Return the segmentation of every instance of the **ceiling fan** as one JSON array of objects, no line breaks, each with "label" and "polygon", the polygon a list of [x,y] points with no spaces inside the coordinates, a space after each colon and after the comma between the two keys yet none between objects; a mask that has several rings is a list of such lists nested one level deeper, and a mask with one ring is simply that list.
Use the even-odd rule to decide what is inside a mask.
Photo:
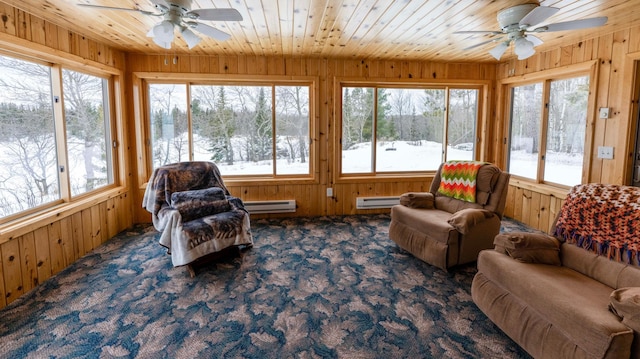
[{"label": "ceiling fan", "polygon": [[599,17],[560,22],[537,27],[537,25],[541,23],[551,16],[557,13],[561,9],[552,7],[542,6],[532,3],[528,3],[507,8],[498,12],[497,18],[501,31],[456,31],[455,34],[485,34],[499,36],[496,38],[467,47],[466,50],[478,47],[490,43],[501,42],[489,52],[493,57],[499,60],[512,42],[514,45],[514,50],[520,61],[531,56],[535,53],[534,47],[544,43],[541,39],[531,34],[536,33],[582,29],[587,28],[601,26],[607,22],[607,17]]},{"label": "ceiling fan", "polygon": [[147,34],[158,45],[169,50],[174,39],[174,32],[177,28],[190,49],[197,45],[202,40],[193,30],[207,36],[220,41],[224,41],[230,38],[231,35],[214,27],[197,21],[198,20],[221,21],[240,21],[243,19],[241,14],[236,9],[228,8],[191,9],[191,0],[149,0],[154,4],[156,11],[150,11],[134,8],[125,8],[97,5],[82,3],[78,3],[79,6],[83,6],[102,9],[117,10],[137,12],[147,15],[161,17],[164,19],[153,26]]}]

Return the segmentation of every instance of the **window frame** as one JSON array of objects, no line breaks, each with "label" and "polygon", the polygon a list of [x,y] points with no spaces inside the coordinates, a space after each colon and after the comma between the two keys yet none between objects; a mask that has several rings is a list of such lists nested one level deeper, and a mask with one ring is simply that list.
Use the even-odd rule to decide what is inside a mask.
[{"label": "window frame", "polygon": [[[79,73],[95,77],[102,80],[103,103],[104,109],[103,109],[106,123],[104,124],[105,138],[105,154],[107,158],[107,164],[111,164],[111,168],[107,170],[107,179],[108,183],[104,185],[89,191],[76,194],[72,194],[69,172],[66,169],[65,190],[60,192],[68,193],[69,197],[74,199],[83,197],[99,191],[105,188],[110,188],[116,185],[117,178],[117,167],[116,162],[117,154],[116,150],[117,144],[116,137],[115,114],[114,109],[115,103],[113,93],[115,91],[114,84],[113,75],[107,75],[84,69],[72,68],[65,66],[61,66],[60,71],[61,77],[63,74],[63,70],[73,71]],[[64,144],[65,154],[64,158],[65,164],[65,168],[69,168],[68,163],[68,146],[66,128],[66,110],[64,104],[64,96],[61,96],[62,115],[62,119],[64,123]],[[103,96],[106,90],[106,98]],[[62,81],[60,86],[64,87]]]},{"label": "window frame", "polygon": [[[478,91],[477,102],[477,117],[475,125],[475,135],[473,159],[478,160],[485,158],[488,152],[487,141],[481,140],[488,125],[489,101],[491,81],[485,80],[434,80],[430,81],[416,80],[391,81],[387,78],[381,79],[374,78],[366,80],[344,77],[335,79],[334,92],[335,105],[334,110],[335,125],[333,130],[334,146],[334,183],[355,183],[363,180],[392,181],[396,179],[419,178],[427,176],[432,176],[436,173],[437,169],[422,171],[393,171],[362,173],[342,173],[342,115],[343,87],[352,87],[373,88],[376,93],[378,88],[393,89],[446,89],[445,97],[446,109],[442,136],[443,142],[442,162],[446,158],[448,137],[449,99],[449,91],[453,89],[473,89]],[[377,162],[374,155],[371,162]],[[374,111],[377,104],[374,100]],[[375,123],[371,126],[375,127]]]},{"label": "window frame", "polygon": [[[60,195],[58,199],[0,218],[0,237],[7,230],[22,226],[26,219],[31,225],[48,220],[50,215],[59,216],[61,212],[72,211],[78,207],[82,208],[99,196],[109,198],[118,195],[124,191],[126,179],[122,177],[123,167],[126,163],[124,151],[122,144],[124,140],[124,131],[122,127],[123,100],[122,85],[124,74],[122,70],[99,63],[88,64],[80,58],[76,61],[70,57],[62,57],[32,49],[22,48],[19,44],[0,50],[0,55],[45,66],[50,67],[52,113],[54,124],[54,135],[57,161],[56,170]],[[105,110],[109,117],[109,126],[104,128],[108,132],[107,155],[111,157],[111,183],[89,191],[75,195],[71,194],[67,159],[68,155],[67,148],[66,121],[64,111],[63,84],[62,69],[74,71],[98,77],[106,80],[108,106]]]},{"label": "window frame", "polygon": [[[144,164],[138,172],[138,181],[144,189],[153,170],[152,155],[150,110],[150,102],[148,90],[149,84],[186,84],[187,106],[190,106],[192,85],[201,86],[265,86],[273,88],[280,86],[309,86],[309,174],[276,174],[275,169],[275,162],[272,174],[234,175],[226,175],[222,173],[226,183],[237,185],[255,185],[256,183],[315,184],[319,183],[318,162],[319,130],[317,124],[317,112],[319,79],[315,76],[266,76],[258,78],[250,75],[224,75],[212,74],[135,72],[132,74],[136,135],[140,157]],[[193,159],[192,119],[191,111],[187,111],[187,120],[189,128],[189,159]],[[275,98],[271,98],[272,113],[275,113]],[[276,118],[272,116],[272,125],[275,126]]]},{"label": "window frame", "polygon": [[591,181],[591,157],[593,153],[593,148],[596,112],[596,98],[598,78],[598,60],[573,65],[507,78],[500,81],[501,92],[503,93],[502,110],[504,122],[503,133],[503,149],[501,162],[504,168],[508,169],[510,159],[511,139],[512,90],[516,87],[537,83],[542,83],[541,124],[538,140],[540,144],[540,150],[538,154],[538,166],[535,179],[512,174],[510,181],[527,185],[545,186],[551,190],[558,189],[564,191],[572,187],[567,185],[543,180],[545,166],[544,158],[546,154],[549,117],[548,107],[551,83],[552,81],[561,80],[585,76],[589,78],[589,93],[587,103],[587,112],[581,183],[587,183]]}]

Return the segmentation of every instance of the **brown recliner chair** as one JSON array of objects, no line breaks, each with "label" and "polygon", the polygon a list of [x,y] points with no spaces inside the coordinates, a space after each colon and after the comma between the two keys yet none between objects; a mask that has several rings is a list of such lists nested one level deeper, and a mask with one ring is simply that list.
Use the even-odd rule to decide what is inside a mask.
[{"label": "brown recliner chair", "polygon": [[453,266],[476,261],[479,252],[484,249],[493,248],[493,239],[499,232],[506,199],[510,174],[502,171],[496,166],[488,163],[483,165],[477,170],[475,202],[471,202],[446,196],[439,192],[443,163],[436,173],[428,193],[406,193],[401,196],[401,204],[392,207],[389,237],[402,248],[423,261],[446,270]]}]

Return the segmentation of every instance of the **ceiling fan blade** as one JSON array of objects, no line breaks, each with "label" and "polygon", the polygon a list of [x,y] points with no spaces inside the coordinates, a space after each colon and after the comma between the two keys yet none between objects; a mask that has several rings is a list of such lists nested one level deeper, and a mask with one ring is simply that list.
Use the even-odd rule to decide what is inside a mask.
[{"label": "ceiling fan blade", "polygon": [[608,18],[606,17],[598,17],[592,18],[568,21],[564,22],[554,23],[534,29],[533,32],[547,32],[558,31],[573,30],[582,29],[601,26],[607,22]]},{"label": "ceiling fan blade", "polygon": [[206,35],[216,40],[220,41],[224,41],[230,39],[231,35],[218,29],[208,25],[201,23],[194,22],[189,24],[193,29]]},{"label": "ceiling fan blade", "polygon": [[530,40],[528,41],[532,42],[534,47],[537,46],[541,45],[543,42],[541,39],[533,35],[527,34],[526,36],[525,34],[525,39]]},{"label": "ceiling fan blade", "polygon": [[503,32],[501,31],[492,31],[486,30],[488,31],[456,31],[452,33],[457,34],[490,34],[494,35],[503,34]]},{"label": "ceiling fan blade", "polygon": [[99,5],[87,4],[83,3],[79,3],[76,5],[81,6],[95,8],[113,10],[137,12],[147,15],[159,16],[163,14],[161,13],[156,13],[149,11],[139,9],[127,8],[115,7]]},{"label": "ceiling fan blade", "polygon": [[501,41],[501,39],[500,38],[497,38],[493,39],[475,44],[467,47],[462,50],[467,50],[474,49],[474,48],[482,46],[486,44],[494,42]]},{"label": "ceiling fan blade", "polygon": [[185,16],[194,19],[214,21],[242,21],[243,19],[242,15],[236,9],[230,8],[211,8],[207,9],[198,9],[192,10],[186,13]]},{"label": "ceiling fan blade", "polygon": [[527,27],[533,26],[538,24],[542,22],[559,11],[561,9],[557,8],[544,6],[538,6],[532,10],[520,20],[519,25]]}]

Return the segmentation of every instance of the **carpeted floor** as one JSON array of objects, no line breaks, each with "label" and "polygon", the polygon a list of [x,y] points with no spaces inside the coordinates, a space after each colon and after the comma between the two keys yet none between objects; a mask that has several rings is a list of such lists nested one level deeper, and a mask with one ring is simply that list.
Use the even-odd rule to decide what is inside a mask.
[{"label": "carpeted floor", "polygon": [[[476,270],[473,264],[445,272],[420,261],[398,248],[388,237],[389,215],[373,215],[267,220],[252,221],[255,246],[241,255],[201,268],[196,278],[190,278],[186,267],[172,268],[170,258],[157,242],[159,234],[148,226],[138,226],[117,236],[0,311],[0,358],[13,358],[296,358],[530,358],[527,354],[490,322],[471,301],[470,284]],[[502,230],[525,229],[516,223],[505,219]]]}]

